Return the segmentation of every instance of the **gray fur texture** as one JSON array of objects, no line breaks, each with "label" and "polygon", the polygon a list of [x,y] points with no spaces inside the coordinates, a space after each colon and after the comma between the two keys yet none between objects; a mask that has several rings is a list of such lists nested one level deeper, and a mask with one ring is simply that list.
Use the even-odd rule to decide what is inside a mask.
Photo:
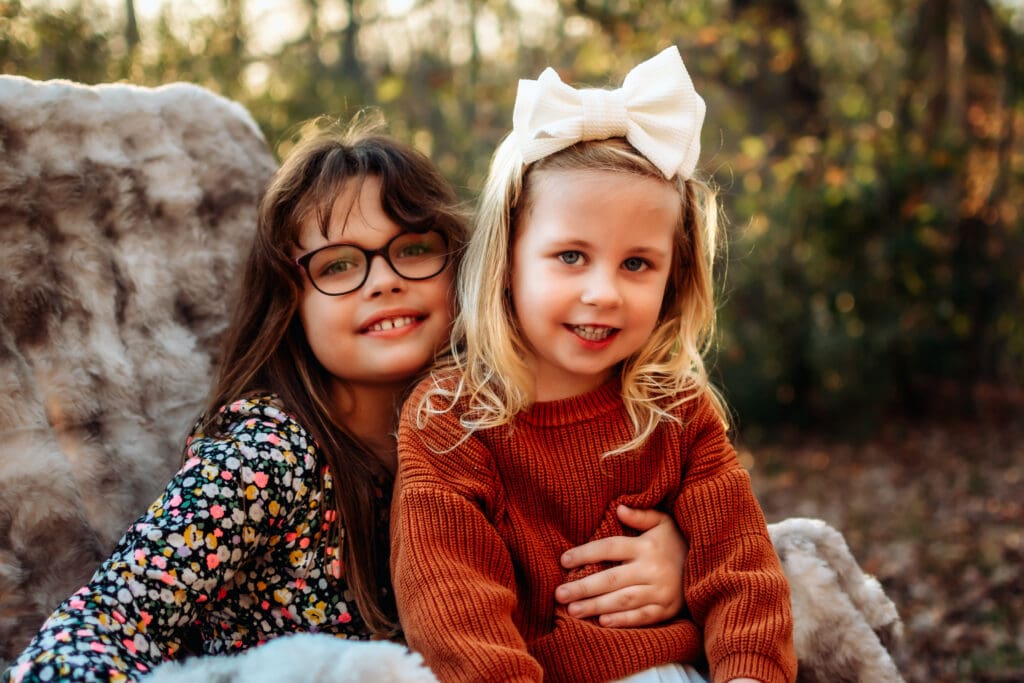
[{"label": "gray fur texture", "polygon": [[817,519],[791,518],[768,526],[770,535],[791,587],[791,596],[794,618],[794,643],[799,662],[798,683],[899,683],[903,681],[890,653],[902,637],[902,625],[895,607],[875,578],[864,574],[854,559],[843,537],[836,529]]},{"label": "gray fur texture", "polygon": [[276,165],[257,126],[244,108],[195,85],[175,84],[153,89],[124,85],[83,86],[63,81],[38,82],[14,76],[0,76],[0,664],[18,654],[51,610],[89,577],[126,527],[153,500],[178,463],[184,437],[206,398],[218,338],[226,321],[226,294],[233,285],[242,251],[255,225],[258,196]]}]

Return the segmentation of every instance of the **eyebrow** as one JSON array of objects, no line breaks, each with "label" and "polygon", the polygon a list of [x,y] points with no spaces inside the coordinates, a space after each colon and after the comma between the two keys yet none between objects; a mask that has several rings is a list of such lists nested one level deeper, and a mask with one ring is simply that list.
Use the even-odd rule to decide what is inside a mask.
[{"label": "eyebrow", "polygon": [[[578,239],[566,239],[564,240],[553,240],[551,244],[552,248],[561,249],[579,249],[584,250],[594,248],[594,243],[586,240]],[[629,255],[652,256],[659,256],[666,257],[671,253],[658,248],[645,246],[634,247],[628,250]]]}]

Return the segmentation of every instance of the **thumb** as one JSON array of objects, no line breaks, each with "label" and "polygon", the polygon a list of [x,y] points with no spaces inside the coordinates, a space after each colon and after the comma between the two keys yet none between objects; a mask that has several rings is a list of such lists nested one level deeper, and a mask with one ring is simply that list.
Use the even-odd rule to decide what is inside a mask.
[{"label": "thumb", "polygon": [[663,521],[669,520],[668,516],[664,513],[654,509],[635,509],[619,503],[616,510],[616,513],[619,519],[624,525],[642,532],[647,531],[655,527]]}]

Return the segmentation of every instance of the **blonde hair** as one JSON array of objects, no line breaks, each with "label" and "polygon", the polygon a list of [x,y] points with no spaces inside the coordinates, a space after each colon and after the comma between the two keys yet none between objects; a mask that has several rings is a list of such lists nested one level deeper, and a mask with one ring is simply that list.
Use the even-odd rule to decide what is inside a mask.
[{"label": "blonde hair", "polygon": [[635,436],[608,454],[629,451],[642,445],[663,420],[675,419],[671,412],[682,404],[705,395],[724,422],[728,422],[725,405],[709,381],[703,358],[712,340],[715,322],[713,268],[719,244],[718,207],[715,190],[702,180],[666,179],[656,167],[622,138],[581,142],[526,166],[513,136],[507,137],[494,154],[458,279],[459,313],[454,324],[449,359],[434,370],[434,382],[419,405],[418,421],[422,425],[430,414],[450,411],[459,400],[460,420],[467,432],[505,425],[532,402],[533,377],[525,361],[529,347],[518,327],[509,293],[512,245],[521,219],[529,212],[538,171],[600,170],[622,173],[624,183],[631,176],[655,178],[674,186],[680,195],[681,215],[674,242],[672,264],[657,326],[644,346],[621,364],[622,396]]}]

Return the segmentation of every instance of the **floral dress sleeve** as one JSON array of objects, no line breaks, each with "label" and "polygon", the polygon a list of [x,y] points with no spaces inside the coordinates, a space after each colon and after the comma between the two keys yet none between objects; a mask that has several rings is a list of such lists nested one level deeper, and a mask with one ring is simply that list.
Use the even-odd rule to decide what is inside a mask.
[{"label": "floral dress sleeve", "polygon": [[[225,435],[210,437],[195,432],[186,445],[186,461],[148,511],[131,526],[89,582],[61,604],[5,676],[13,683],[36,681],[129,681],[141,676],[162,660],[175,657],[206,603],[223,598],[246,563],[265,554],[267,545],[276,543],[287,530],[305,523],[293,517],[308,515],[309,505],[300,499],[320,490],[314,444],[297,424],[266,400],[240,401],[221,409]],[[218,627],[200,624],[200,630]]]}]

